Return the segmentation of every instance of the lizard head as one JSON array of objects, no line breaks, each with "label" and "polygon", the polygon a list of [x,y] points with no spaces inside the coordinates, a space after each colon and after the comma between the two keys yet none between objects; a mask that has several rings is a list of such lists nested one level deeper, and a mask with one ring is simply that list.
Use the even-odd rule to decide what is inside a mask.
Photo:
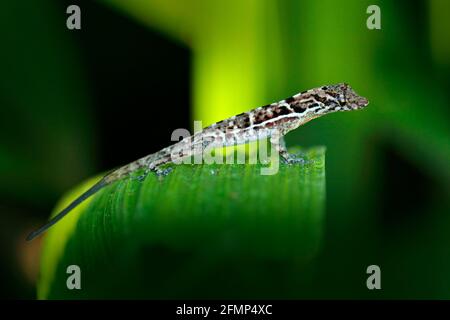
[{"label": "lizard head", "polygon": [[363,97],[358,95],[348,84],[344,83],[340,83],[335,85],[325,86],[321,88],[326,97],[329,102],[327,106],[327,103],[325,103],[326,107],[328,107],[329,111],[348,111],[360,109],[366,107],[369,103],[367,99]]},{"label": "lizard head", "polygon": [[285,100],[295,112],[301,114],[305,118],[312,119],[322,115],[339,111],[349,111],[361,109],[368,105],[368,100],[365,98],[359,95],[347,84],[343,83],[341,83],[334,85],[328,85],[306,91]]}]

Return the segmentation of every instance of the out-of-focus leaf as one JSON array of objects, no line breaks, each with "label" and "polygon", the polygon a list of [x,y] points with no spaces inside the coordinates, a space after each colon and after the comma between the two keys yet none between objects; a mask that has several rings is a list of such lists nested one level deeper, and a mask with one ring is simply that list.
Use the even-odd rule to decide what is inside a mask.
[{"label": "out-of-focus leaf", "polygon": [[[260,174],[261,165],[180,165],[168,176],[162,179],[150,174],[143,183],[133,179],[120,181],[108,187],[78,208],[48,232],[44,245],[38,294],[39,298],[153,298],[272,297],[295,297],[305,276],[300,270],[316,253],[320,242],[325,193],[324,148],[314,148],[306,151],[307,165],[281,165],[277,175],[265,176]],[[82,290],[67,290],[67,266],[77,264],[82,272]],[[55,211],[59,210],[94,181],[90,181],[64,198]]]},{"label": "out-of-focus leaf", "polygon": [[426,2],[429,6],[430,38],[431,49],[434,58],[437,63],[448,67],[450,66],[450,38],[448,34],[450,27],[450,19],[448,19],[448,14],[450,11],[450,2],[443,0],[431,0]]}]

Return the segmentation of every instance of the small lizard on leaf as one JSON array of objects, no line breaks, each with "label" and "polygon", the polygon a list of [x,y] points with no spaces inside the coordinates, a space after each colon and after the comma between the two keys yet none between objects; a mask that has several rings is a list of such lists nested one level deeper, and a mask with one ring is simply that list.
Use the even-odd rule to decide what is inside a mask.
[{"label": "small lizard on leaf", "polygon": [[146,173],[152,171],[159,175],[166,175],[170,170],[161,168],[164,164],[176,163],[177,160],[203,153],[204,149],[218,147],[243,144],[260,139],[269,138],[283,161],[289,164],[296,163],[299,159],[289,154],[284,145],[283,136],[300,126],[313,119],[329,113],[340,111],[349,111],[361,109],[368,105],[368,100],[360,96],[348,85],[344,83],[324,86],[305,91],[275,103],[260,107],[213,124],[189,137],[185,138],[177,143],[119,168],[106,175],[98,182],[75,200],[68,206],[55,216],[45,225],[28,235],[27,240],[31,240],[40,235],[70,212],[75,207],[104,187],[120,179],[127,177],[137,170],[144,168]]}]

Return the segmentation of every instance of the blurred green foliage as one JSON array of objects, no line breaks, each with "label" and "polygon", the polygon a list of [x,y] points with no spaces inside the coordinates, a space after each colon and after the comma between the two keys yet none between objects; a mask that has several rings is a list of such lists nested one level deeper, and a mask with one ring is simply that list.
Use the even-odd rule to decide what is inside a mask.
[{"label": "blurred green foliage", "polygon": [[[370,100],[370,106],[361,112],[334,114],[306,125],[287,137],[288,144],[327,145],[327,199],[323,247],[309,264],[308,281],[299,288],[298,297],[350,298],[450,298],[450,260],[447,247],[450,240],[450,182],[449,69],[450,53],[449,2],[444,0],[418,0],[407,2],[352,0],[341,2],[330,0],[250,0],[246,1],[168,0],[101,0],[117,10],[192,50],[193,118],[206,124],[319,85],[345,81]],[[0,32],[3,43],[0,52],[0,105],[0,190],[3,195],[38,206],[43,199],[67,187],[90,170],[95,152],[94,127],[89,113],[90,95],[84,84],[86,80],[77,50],[60,29],[51,27],[58,23],[64,24],[65,16],[58,15],[51,0],[35,2],[10,2],[0,5]],[[377,263],[382,269],[382,291],[370,292],[365,288],[366,266]],[[366,7],[375,3],[381,7],[382,30],[366,29]],[[67,170],[67,158],[77,166]]]}]

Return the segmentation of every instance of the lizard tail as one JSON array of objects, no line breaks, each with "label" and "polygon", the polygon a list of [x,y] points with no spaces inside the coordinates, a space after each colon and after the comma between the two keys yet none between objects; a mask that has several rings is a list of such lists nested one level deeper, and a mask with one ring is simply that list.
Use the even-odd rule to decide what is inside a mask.
[{"label": "lizard tail", "polygon": [[85,192],[77,198],[69,205],[50,220],[44,225],[38,229],[32,232],[27,236],[26,240],[30,241],[43,233],[69,213],[72,210],[85,200],[93,195],[101,189],[109,184],[122,178],[129,175],[132,172],[136,170],[145,166],[145,158],[141,159],[121,167],[113,171],[105,176],[98,182]]},{"label": "lizard tail", "polygon": [[44,225],[38,229],[32,232],[27,236],[26,241],[30,241],[40,235],[60,220],[66,215],[73,209],[85,200],[94,194],[105,186],[110,183],[104,178],[98,182],[93,186],[76,199],[68,206],[55,216],[49,221]]}]

